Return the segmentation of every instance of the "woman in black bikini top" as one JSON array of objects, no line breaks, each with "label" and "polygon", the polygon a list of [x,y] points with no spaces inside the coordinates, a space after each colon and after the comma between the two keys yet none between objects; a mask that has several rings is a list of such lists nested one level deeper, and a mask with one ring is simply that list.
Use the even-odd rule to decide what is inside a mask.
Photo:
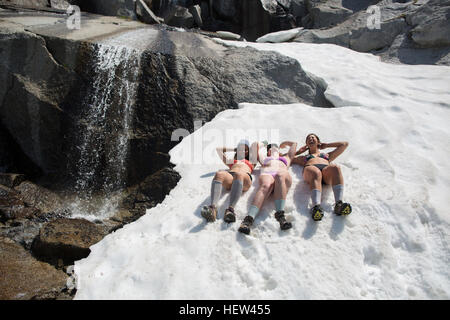
[{"label": "woman in black bikini top", "polygon": [[[296,155],[300,155],[309,149],[309,155],[297,157],[291,162],[303,166],[303,178],[309,184],[311,191],[312,204],[311,215],[315,221],[321,220],[323,216],[323,210],[320,205],[321,201],[322,183],[332,185],[335,201],[334,213],[338,215],[346,215],[352,212],[350,204],[342,202],[344,180],[343,179],[341,168],[331,162],[344,152],[348,145],[348,142],[321,143],[319,137],[315,134],[311,133],[306,138],[306,145],[302,147],[297,151]],[[320,152],[320,149],[336,148],[328,154]]]}]

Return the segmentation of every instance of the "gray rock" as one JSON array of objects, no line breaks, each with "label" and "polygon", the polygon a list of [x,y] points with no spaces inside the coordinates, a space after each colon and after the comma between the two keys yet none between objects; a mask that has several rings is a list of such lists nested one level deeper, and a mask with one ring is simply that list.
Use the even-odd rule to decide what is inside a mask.
[{"label": "gray rock", "polygon": [[192,15],[196,24],[198,27],[202,27],[203,25],[201,8],[199,5],[196,5],[189,7],[189,11]]},{"label": "gray rock", "polygon": [[302,30],[293,41],[300,42],[323,43],[330,43],[350,48],[357,51],[364,52],[368,52],[389,46],[399,34],[407,31],[407,25],[403,17],[397,8],[384,7],[380,9],[381,15],[380,24],[380,28],[368,28],[368,22],[369,14],[364,11],[353,14],[350,18],[336,26],[328,29],[313,30]]},{"label": "gray rock", "polygon": [[412,40],[421,47],[437,47],[450,46],[450,1],[446,0],[431,0],[411,15],[409,15],[407,19],[410,24],[414,26],[410,33]]},{"label": "gray rock", "polygon": [[53,8],[62,10],[66,10],[70,5],[71,4],[67,1],[63,0],[50,0],[50,6]]},{"label": "gray rock", "polygon": [[346,20],[349,16],[353,14],[353,11],[346,8],[342,6],[340,0],[334,0],[330,1],[324,2],[319,2],[307,1],[307,6],[309,10],[308,17],[305,17],[303,21],[304,23],[303,27],[314,28],[326,28],[331,26],[336,25]]},{"label": "gray rock", "polygon": [[[132,59],[140,58],[140,69],[136,72],[139,82],[131,127],[128,132],[127,153],[123,167],[126,187],[136,185],[144,178],[168,165],[169,159],[165,154],[177,143],[169,140],[173,131],[182,127],[192,132],[194,119],[211,120],[218,112],[231,108],[236,108],[239,102],[278,103],[304,102],[319,106],[330,106],[323,94],[325,87],[321,82],[303,71],[297,61],[272,52],[262,52],[249,48],[227,48],[201,35],[190,32],[176,32],[111,17],[102,17],[86,14],[83,19],[84,26],[81,30],[69,31],[57,16],[49,25],[42,24],[41,17],[30,17],[26,32],[15,24],[0,23],[0,40],[6,49],[1,52],[0,66],[4,72],[0,74],[10,86],[3,95],[0,111],[9,133],[40,167],[45,168],[44,177],[53,180],[52,188],[65,188],[76,184],[80,144],[89,105],[86,98],[92,91],[99,46],[95,41],[104,42],[119,38],[121,44],[137,50]],[[113,131],[98,141],[97,153],[92,153],[98,162],[92,187],[100,186],[110,173],[107,169],[107,148],[115,148],[112,144]],[[117,112],[118,105],[112,104],[101,128],[116,128]],[[118,99],[119,86],[122,82],[120,78],[109,83],[113,88],[111,99]],[[117,68],[117,74],[124,75],[123,68],[128,61],[123,60]],[[37,105],[20,100],[29,95],[29,101],[38,101]],[[51,209],[35,205],[47,213]],[[35,191],[25,191],[31,195]]]},{"label": "gray rock", "polygon": [[135,10],[137,18],[141,21],[145,23],[152,24],[156,23],[157,24],[162,23],[160,22],[164,20],[163,19],[156,16],[143,0],[136,0],[135,5]]},{"label": "gray rock", "polygon": [[59,166],[61,158],[59,154],[61,138],[57,132],[62,132],[60,127],[62,112],[60,104],[68,93],[75,75],[56,61],[47,48],[44,39],[15,26],[0,33],[0,44],[2,48],[0,52],[0,78],[2,85],[0,89],[0,101],[4,102],[0,107],[0,113],[2,125],[14,139],[26,156],[36,165],[46,173],[50,173],[54,168]]},{"label": "gray rock", "polygon": [[194,18],[187,8],[175,5],[176,6],[171,6],[167,13],[165,14],[164,18],[164,22],[170,26],[186,28],[192,28],[194,24]]},{"label": "gray rock", "polygon": [[137,185],[129,188],[127,192],[128,194],[121,203],[120,208],[121,208],[111,220],[124,224],[134,221],[146,213],[146,209],[151,208],[163,201],[165,197],[177,184],[181,177],[173,168],[166,167],[147,177],[143,181]]}]

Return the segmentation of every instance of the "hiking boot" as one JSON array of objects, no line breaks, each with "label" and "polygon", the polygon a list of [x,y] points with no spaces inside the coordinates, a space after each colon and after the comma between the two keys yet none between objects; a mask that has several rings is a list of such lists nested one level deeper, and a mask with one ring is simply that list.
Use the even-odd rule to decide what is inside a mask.
[{"label": "hiking boot", "polygon": [[321,205],[315,205],[311,210],[311,214],[314,221],[320,221],[322,218],[324,214],[323,213],[323,209],[319,206]]},{"label": "hiking boot", "polygon": [[224,215],[224,221],[227,223],[231,223],[236,221],[236,216],[232,207],[230,207],[226,209]]},{"label": "hiking boot", "polygon": [[347,215],[351,213],[352,212],[352,208],[350,204],[348,203],[343,203],[340,199],[335,205],[334,209],[334,213],[337,215]]},{"label": "hiking boot", "polygon": [[212,205],[208,206],[204,206],[201,211],[201,215],[205,218],[207,222],[213,222],[216,220],[217,212],[215,205]]},{"label": "hiking boot", "polygon": [[246,216],[240,226],[238,230],[240,232],[248,235],[249,233],[250,235],[250,227],[252,226],[254,219],[252,216]]},{"label": "hiking boot", "polygon": [[278,211],[275,213],[275,217],[278,222],[279,222],[281,230],[286,230],[292,228],[292,223],[291,223],[287,221],[286,220],[284,213],[284,211]]}]

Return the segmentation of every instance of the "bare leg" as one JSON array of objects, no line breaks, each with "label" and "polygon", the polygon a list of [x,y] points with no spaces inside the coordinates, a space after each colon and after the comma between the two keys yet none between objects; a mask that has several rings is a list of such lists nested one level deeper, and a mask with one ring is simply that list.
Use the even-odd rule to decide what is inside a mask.
[{"label": "bare leg", "polygon": [[323,216],[323,211],[320,206],[321,199],[322,183],[322,174],[320,170],[316,167],[312,166],[308,166],[304,168],[303,176],[305,180],[309,185],[311,190],[311,194],[312,206],[311,213],[314,220],[317,221],[321,220]]},{"label": "bare leg", "polygon": [[335,199],[335,206],[334,210],[335,214],[342,215],[349,215],[352,211],[351,205],[348,203],[343,203],[342,200],[344,188],[344,181],[341,169],[339,166],[332,164],[322,170],[324,182],[327,184],[331,184],[332,186]]},{"label": "bare leg", "polygon": [[259,186],[254,198],[252,204],[253,205],[259,208],[261,208],[265,199],[270,195],[274,187],[274,183],[275,179],[270,175],[260,175],[259,180]]},{"label": "bare leg", "polygon": [[274,196],[276,200],[280,199],[285,200],[287,195],[288,191],[292,184],[292,178],[288,172],[283,172],[279,174],[278,173],[275,177],[274,190]]},{"label": "bare leg", "polygon": [[210,206],[204,206],[201,211],[201,215],[209,222],[215,222],[217,215],[217,210],[216,206],[220,198],[222,191],[223,187],[230,190],[233,179],[232,175],[226,171],[217,171],[211,184],[211,189]]},{"label": "bare leg", "polygon": [[222,170],[217,172],[216,173],[213,180],[213,181],[217,181],[222,182],[223,186],[226,190],[230,190],[232,184],[233,178],[233,176],[228,171],[224,171]]},{"label": "bare leg", "polygon": [[244,172],[232,172],[233,179],[231,187],[230,202],[229,206],[233,208],[234,208],[236,204],[243,192],[247,191],[250,188],[251,184],[251,180],[249,176]]},{"label": "bare leg", "polygon": [[288,172],[282,172],[277,174],[275,178],[274,195],[275,193],[275,204],[276,210],[275,217],[280,224],[280,228],[283,230],[291,229],[292,225],[291,223],[286,221],[284,214],[284,209],[287,193],[292,184],[292,178]]},{"label": "bare leg", "polygon": [[311,190],[318,189],[316,190],[322,191],[322,175],[321,171],[317,168],[313,166],[308,166],[304,168],[303,175],[304,179],[309,185]]},{"label": "bare leg", "polygon": [[254,198],[251,206],[247,215],[238,230],[238,231],[246,234],[250,234],[250,228],[260,209],[263,204],[264,200],[270,195],[274,187],[274,183],[275,179],[270,175],[260,175],[259,180],[259,186]]},{"label": "bare leg", "polygon": [[334,164],[330,164],[330,165],[323,169],[322,174],[323,180],[326,184],[331,185],[343,184],[344,182],[342,172],[340,167]]}]

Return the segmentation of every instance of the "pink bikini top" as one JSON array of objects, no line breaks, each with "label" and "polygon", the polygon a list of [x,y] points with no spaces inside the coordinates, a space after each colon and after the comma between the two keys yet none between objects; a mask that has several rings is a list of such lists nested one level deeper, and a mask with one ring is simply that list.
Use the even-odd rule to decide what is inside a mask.
[{"label": "pink bikini top", "polygon": [[274,160],[278,160],[282,162],[287,166],[288,165],[287,161],[285,157],[281,157],[275,158],[270,156],[270,157],[265,158],[264,161],[264,165],[265,165],[270,161]]}]

